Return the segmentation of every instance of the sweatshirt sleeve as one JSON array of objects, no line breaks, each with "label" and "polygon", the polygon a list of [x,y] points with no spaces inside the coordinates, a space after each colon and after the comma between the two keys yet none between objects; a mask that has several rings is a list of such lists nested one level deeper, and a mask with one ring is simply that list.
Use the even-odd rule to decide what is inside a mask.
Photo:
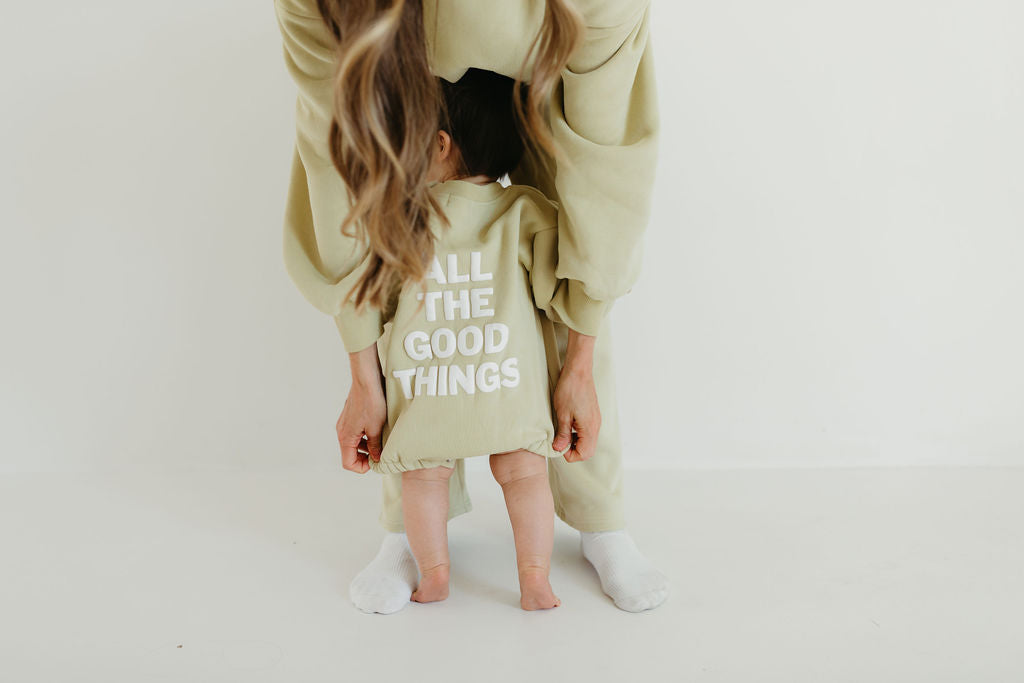
[{"label": "sweatshirt sleeve", "polygon": [[530,274],[530,282],[535,304],[541,310],[553,321],[561,323],[582,334],[596,336],[610,303],[593,301],[585,305],[580,305],[581,297],[585,298],[578,281],[563,279],[556,276],[558,255],[558,228],[554,227],[535,233],[529,248],[529,259],[522,259]]},{"label": "sweatshirt sleeve", "polygon": [[579,282],[559,277],[558,272],[560,229],[559,224],[559,205],[547,199],[536,189],[528,186],[517,186],[522,194],[515,204],[513,212],[519,227],[520,240],[519,249],[520,261],[528,273],[531,291],[535,306],[544,312],[553,321],[561,323],[582,334],[596,336],[613,301],[598,301],[587,298]]},{"label": "sweatshirt sleeve", "polygon": [[327,144],[330,125],[334,66],[334,38],[320,19],[314,0],[275,0],[275,10],[283,41],[285,64],[298,89],[296,108],[296,142],[284,219],[283,258],[289,276],[302,294],[315,308],[333,317],[347,352],[359,351],[373,344],[383,332],[382,314],[370,306],[358,312],[345,296],[359,277],[364,251],[358,240],[341,234],[340,227],[349,206],[347,190],[331,160]]},{"label": "sweatshirt sleeve", "polygon": [[630,291],[640,273],[642,253],[642,238],[649,216],[657,152],[659,121],[652,49],[649,36],[651,10],[649,0],[608,6],[616,10],[597,26],[587,26],[584,41],[563,72],[562,90],[553,97],[551,115],[555,141],[566,153],[569,164],[558,164],[555,180],[559,214],[557,278],[568,281],[561,293],[564,312],[577,321],[590,321],[606,313],[614,299]]}]

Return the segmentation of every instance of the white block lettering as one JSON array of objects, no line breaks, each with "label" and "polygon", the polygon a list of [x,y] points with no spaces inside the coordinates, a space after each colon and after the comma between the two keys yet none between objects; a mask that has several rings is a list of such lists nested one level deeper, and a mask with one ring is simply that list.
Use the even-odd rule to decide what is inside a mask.
[{"label": "white block lettering", "polygon": [[491,280],[493,276],[491,272],[483,273],[481,271],[481,252],[477,251],[473,251],[471,254],[471,261],[470,276],[472,281],[482,281]]},{"label": "white block lettering", "polygon": [[409,333],[404,340],[404,348],[407,354],[412,360],[419,361],[430,359],[432,355],[429,343],[430,339],[424,331],[415,330]]},{"label": "white block lettering", "polygon": [[490,308],[485,308],[489,303],[486,297],[493,294],[493,288],[476,288],[471,290],[472,308],[471,318],[490,317],[494,317],[494,310]]},{"label": "white block lettering", "polygon": [[482,392],[488,393],[498,389],[500,385],[499,368],[497,363],[491,362],[486,362],[481,364],[476,373],[476,381],[477,385]]}]

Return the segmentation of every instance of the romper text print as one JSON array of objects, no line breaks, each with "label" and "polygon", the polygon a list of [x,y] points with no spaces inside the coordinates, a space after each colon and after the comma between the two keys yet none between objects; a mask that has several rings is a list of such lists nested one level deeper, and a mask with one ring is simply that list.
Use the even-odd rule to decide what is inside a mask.
[{"label": "romper text print", "polygon": [[[472,251],[468,271],[460,272],[458,254],[450,253],[445,256],[446,269],[442,267],[441,260],[436,254],[426,276],[427,290],[416,297],[424,303],[423,313],[427,322],[477,320],[495,317],[490,298],[494,296],[493,287],[482,287],[471,284],[493,280],[493,273],[481,271],[481,252]],[[519,386],[518,360],[515,356],[499,361],[485,361],[478,363],[421,366],[392,372],[407,399],[417,396],[454,396],[460,393],[473,394],[478,390],[485,393]],[[412,330],[403,339],[403,348],[410,359],[417,362],[434,359],[499,354],[507,347],[510,331],[506,324],[499,322],[468,323],[454,330],[454,326],[439,327],[430,334],[422,330]],[[431,291],[430,282],[442,285],[469,283],[466,287]]]}]

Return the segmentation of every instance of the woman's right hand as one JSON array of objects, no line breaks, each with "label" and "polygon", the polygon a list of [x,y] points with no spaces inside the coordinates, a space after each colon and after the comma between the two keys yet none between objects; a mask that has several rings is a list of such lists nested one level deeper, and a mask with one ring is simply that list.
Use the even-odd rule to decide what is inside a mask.
[{"label": "woman's right hand", "polygon": [[349,354],[352,378],[352,384],[342,412],[336,424],[336,428],[344,469],[359,473],[364,473],[370,470],[369,458],[379,462],[382,448],[381,435],[387,416],[386,402],[382,384],[383,380],[375,343],[362,351]]}]

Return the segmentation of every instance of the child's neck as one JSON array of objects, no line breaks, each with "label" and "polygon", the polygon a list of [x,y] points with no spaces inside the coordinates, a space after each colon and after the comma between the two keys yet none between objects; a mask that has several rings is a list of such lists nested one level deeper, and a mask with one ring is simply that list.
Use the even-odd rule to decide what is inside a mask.
[{"label": "child's neck", "polygon": [[480,174],[481,175],[469,176],[457,176],[450,179],[460,180],[482,185],[494,182],[498,179],[492,178],[486,175]]}]

